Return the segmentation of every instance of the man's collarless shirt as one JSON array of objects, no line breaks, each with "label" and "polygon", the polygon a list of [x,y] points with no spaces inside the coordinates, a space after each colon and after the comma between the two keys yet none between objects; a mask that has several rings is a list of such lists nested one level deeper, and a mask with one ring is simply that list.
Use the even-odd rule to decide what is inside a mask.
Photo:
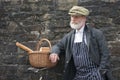
[{"label": "man's collarless shirt", "polygon": [[[76,30],[75,36],[74,43],[78,43],[83,41],[83,37],[84,29],[84,25],[80,30]],[[87,44],[86,39],[86,35],[84,33],[84,39],[86,44]]]}]

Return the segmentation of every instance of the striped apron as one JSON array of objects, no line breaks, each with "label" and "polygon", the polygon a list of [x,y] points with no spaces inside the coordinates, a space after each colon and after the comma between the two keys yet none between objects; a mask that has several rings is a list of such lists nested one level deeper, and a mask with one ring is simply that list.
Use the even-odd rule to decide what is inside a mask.
[{"label": "striped apron", "polygon": [[75,66],[77,71],[75,76],[73,80],[103,80],[103,79],[100,74],[98,68],[98,66],[94,63],[93,63],[88,54],[88,48],[84,40],[84,33],[83,36],[82,42],[76,43],[74,43],[73,48],[73,55]]}]

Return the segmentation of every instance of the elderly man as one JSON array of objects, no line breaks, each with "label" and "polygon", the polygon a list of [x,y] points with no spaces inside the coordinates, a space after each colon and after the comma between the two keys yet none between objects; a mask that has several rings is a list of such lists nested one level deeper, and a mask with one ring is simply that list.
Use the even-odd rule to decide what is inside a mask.
[{"label": "elderly man", "polygon": [[71,18],[70,25],[73,30],[69,33],[63,37],[63,39],[55,45],[53,47],[51,51],[50,58],[51,62],[55,63],[58,59],[59,61],[59,56],[62,50],[63,51],[64,49],[65,53],[65,65],[64,76],[64,80],[113,80],[111,74],[110,75],[109,64],[109,51],[107,47],[107,44],[105,38],[103,34],[100,30],[94,28],[87,25],[86,24],[86,18],[89,14],[89,10],[81,6],[73,6],[70,10],[68,14],[70,14]]}]

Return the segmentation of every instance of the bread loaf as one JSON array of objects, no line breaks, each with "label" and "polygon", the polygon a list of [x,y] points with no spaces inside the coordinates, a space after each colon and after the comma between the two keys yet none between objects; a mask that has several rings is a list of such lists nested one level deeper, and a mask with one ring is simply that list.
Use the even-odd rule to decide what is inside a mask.
[{"label": "bread loaf", "polygon": [[32,50],[26,46],[18,42],[16,42],[16,46],[17,46],[24,50],[28,52],[33,52],[33,50]]}]

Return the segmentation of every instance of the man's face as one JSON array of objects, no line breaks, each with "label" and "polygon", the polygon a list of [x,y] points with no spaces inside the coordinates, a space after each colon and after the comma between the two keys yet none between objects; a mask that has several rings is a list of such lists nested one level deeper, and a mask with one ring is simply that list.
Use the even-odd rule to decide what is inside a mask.
[{"label": "man's face", "polygon": [[71,16],[71,19],[70,24],[71,28],[75,29],[79,29],[78,30],[85,25],[86,19],[86,17],[84,16]]}]

